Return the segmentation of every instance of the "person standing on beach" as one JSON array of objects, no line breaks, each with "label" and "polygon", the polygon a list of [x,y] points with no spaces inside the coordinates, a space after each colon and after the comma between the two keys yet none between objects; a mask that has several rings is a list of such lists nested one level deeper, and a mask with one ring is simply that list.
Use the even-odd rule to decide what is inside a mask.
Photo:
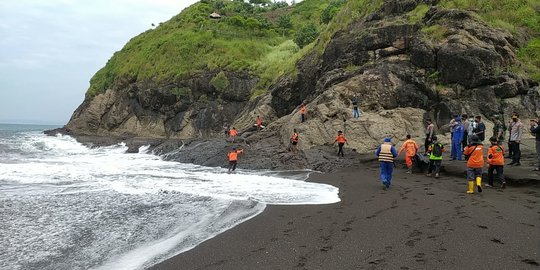
[{"label": "person standing on beach", "polygon": [[514,156],[512,145],[510,141],[510,139],[512,136],[512,129],[511,129],[513,122],[514,116],[518,115],[517,114],[516,112],[513,112],[511,116],[511,120],[508,123],[509,140],[508,141],[508,154],[507,158],[512,159],[513,159],[513,154]]},{"label": "person standing on beach", "polygon": [[425,150],[426,154],[427,153],[430,143],[431,145],[433,134],[434,136],[434,124],[433,124],[431,119],[427,119],[427,125],[425,135],[426,133],[425,146],[424,144]]},{"label": "person standing on beach", "polygon": [[411,135],[407,135],[406,137],[407,139],[403,144],[398,153],[398,157],[400,155],[403,150],[405,150],[405,157],[406,165],[408,169],[406,173],[410,174],[412,171],[413,159],[418,151],[419,147],[416,142],[412,139],[411,140]]},{"label": "person standing on beach", "polygon": [[512,162],[508,165],[519,166],[522,164],[520,163],[521,153],[520,146],[523,134],[524,126],[520,120],[518,115],[516,114],[512,116],[512,122],[509,128],[510,130],[509,145],[512,150]]},{"label": "person standing on beach", "polygon": [[445,149],[443,145],[437,141],[437,136],[433,136],[432,144],[429,146],[428,151],[430,158],[429,157],[430,162],[429,163],[427,176],[431,178],[433,170],[435,173],[435,178],[439,178],[440,170],[442,163],[443,156],[443,152],[445,152]]},{"label": "person standing on beach", "polygon": [[484,165],[483,148],[483,144],[479,139],[477,135],[471,135],[471,144],[464,150],[464,155],[468,157],[467,166],[467,173],[468,187],[467,194],[474,194],[475,179],[478,192],[482,192],[481,184],[482,182],[482,169]]},{"label": "person standing on beach", "polygon": [[356,95],[357,94],[355,94],[352,99],[353,109],[353,118],[357,119],[361,116],[360,115],[358,104],[358,99]]},{"label": "person standing on beach", "polygon": [[533,135],[535,135],[536,150],[537,158],[537,167],[533,170],[536,171],[540,171],[540,126],[539,119],[531,119],[530,122],[530,130]]},{"label": "person standing on beach", "polygon": [[232,127],[229,131],[229,141],[233,143],[234,143],[234,140],[238,133],[236,129],[234,128],[236,127]]},{"label": "person standing on beach", "polygon": [[297,145],[299,140],[299,136],[297,130],[295,129],[293,129],[293,134],[291,138],[290,139],[290,145],[291,143],[290,151],[294,152],[295,154],[297,151]]},{"label": "person standing on beach", "polygon": [[482,143],[485,139],[485,129],[486,129],[485,125],[482,121],[482,120],[481,116],[476,116],[475,118],[475,122],[476,124],[473,133],[478,136],[479,139]]},{"label": "person standing on beach", "polygon": [[499,141],[497,137],[494,136],[490,138],[491,147],[488,149],[487,160],[489,165],[488,170],[488,182],[487,187],[493,187],[494,183],[494,176],[493,172],[496,171],[498,180],[501,184],[501,188],[505,188],[506,184],[504,176],[504,151],[503,146],[499,145]]},{"label": "person standing on beach", "polygon": [[301,123],[304,123],[305,119],[306,111],[307,113],[306,105],[303,103],[302,103],[300,108],[301,116]]},{"label": "person standing on beach", "polygon": [[451,152],[451,159],[454,160],[462,160],[462,144],[463,140],[464,132],[463,124],[461,122],[461,118],[458,116],[456,116],[455,121],[455,125],[453,126]]},{"label": "person standing on beach", "polygon": [[468,145],[469,144],[468,137],[468,129],[469,125],[468,116],[467,114],[463,114],[461,117],[461,121],[463,125],[463,132],[462,145],[461,150],[465,149]]},{"label": "person standing on beach", "polygon": [[397,151],[391,142],[391,138],[387,137],[382,144],[378,147],[376,151],[376,155],[380,163],[380,175],[381,181],[383,185],[383,189],[386,190],[389,188],[391,183],[394,165],[394,160],[398,155]]},{"label": "person standing on beach", "polygon": [[493,130],[493,137],[497,138],[497,139],[500,145],[504,140],[504,135],[506,130],[506,126],[504,124],[502,120],[501,122],[499,115],[495,115],[493,118],[494,125]]},{"label": "person standing on beach", "polygon": [[344,157],[343,147],[345,144],[346,143],[348,144],[347,140],[342,131],[340,131],[342,130],[338,131],[338,135],[337,135],[335,140],[333,144],[338,143],[338,157],[339,157],[341,153],[341,157]]},{"label": "person standing on beach", "polygon": [[451,140],[452,140],[454,133],[454,128],[456,124],[456,120],[458,117],[458,115],[453,115],[453,117],[450,121],[449,123],[449,127],[451,135]]},{"label": "person standing on beach", "polygon": [[244,150],[240,149],[233,148],[227,155],[229,161],[229,165],[228,172],[234,172],[236,168],[237,165],[238,155],[243,153],[243,151]]},{"label": "person standing on beach", "polygon": [[472,143],[472,139],[471,139],[474,134],[474,130],[475,131],[477,127],[476,128],[476,123],[472,117],[468,120],[469,123],[468,128],[466,132],[467,132],[468,140],[468,144],[466,145],[470,145]]}]

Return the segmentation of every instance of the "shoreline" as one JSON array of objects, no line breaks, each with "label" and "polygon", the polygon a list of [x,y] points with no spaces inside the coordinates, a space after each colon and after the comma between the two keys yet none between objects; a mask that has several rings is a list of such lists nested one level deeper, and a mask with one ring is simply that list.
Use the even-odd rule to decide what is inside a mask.
[{"label": "shoreline", "polygon": [[482,194],[465,195],[466,179],[442,174],[441,179],[431,179],[420,174],[406,175],[403,170],[396,170],[390,191],[382,191],[378,178],[378,165],[374,163],[361,165],[338,172],[310,175],[308,181],[334,185],[340,189],[341,202],[327,205],[268,205],[262,213],[202,243],[189,251],[177,255],[150,268],[154,270],[161,269],[368,269],[408,269],[429,268],[448,269],[463,268],[526,269],[538,269],[540,262],[540,232],[538,224],[540,213],[537,209],[540,202],[540,190],[527,187],[510,187],[504,190],[486,188]]}]

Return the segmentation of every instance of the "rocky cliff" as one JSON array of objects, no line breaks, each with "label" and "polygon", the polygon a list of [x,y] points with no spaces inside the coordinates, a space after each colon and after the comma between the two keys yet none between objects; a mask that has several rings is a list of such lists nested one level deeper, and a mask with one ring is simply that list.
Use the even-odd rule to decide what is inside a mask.
[{"label": "rocky cliff", "polygon": [[[397,144],[407,133],[420,138],[423,134],[425,118],[433,118],[441,135],[453,114],[481,115],[488,119],[495,115],[508,116],[514,110],[524,118],[536,116],[540,111],[540,93],[537,82],[530,78],[527,72],[520,72],[522,64],[516,54],[531,39],[530,32],[514,33],[489,25],[473,10],[449,9],[436,0],[388,0],[380,2],[375,11],[359,17],[332,33],[327,41],[321,36],[296,63],[294,72],[281,75],[268,88],[266,93],[258,96],[253,95],[260,78],[252,72],[221,69],[207,69],[166,82],[156,82],[151,79],[142,80],[127,76],[119,78],[105,91],[94,96],[87,96],[64,129],[67,133],[80,137],[87,135],[125,139],[137,137],[160,139],[155,150],[175,160],[208,165],[223,165],[223,157],[230,146],[223,139],[223,125],[235,126],[241,133],[241,144],[250,149],[253,155],[247,163],[250,168],[310,168],[324,170],[329,166],[344,166],[346,162],[336,163],[328,144],[332,143],[338,129],[343,130],[349,139],[349,148],[361,153],[372,151],[384,136],[392,136]],[[294,127],[300,132],[299,154],[293,155],[285,149]],[[362,117],[353,120],[351,98],[355,94],[359,97]],[[261,115],[267,127],[263,131],[255,132],[253,126],[257,115]],[[299,106],[305,102],[308,111],[306,122],[300,123]],[[226,77],[227,87],[220,87],[215,82],[217,76]],[[346,4],[334,20],[351,12]]]}]

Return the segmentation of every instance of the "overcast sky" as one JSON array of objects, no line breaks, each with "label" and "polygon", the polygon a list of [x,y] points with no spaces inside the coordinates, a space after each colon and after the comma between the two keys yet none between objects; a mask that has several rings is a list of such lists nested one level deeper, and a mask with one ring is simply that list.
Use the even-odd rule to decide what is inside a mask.
[{"label": "overcast sky", "polygon": [[114,52],[120,50],[130,38],[151,28],[151,24],[166,21],[197,0],[0,0],[0,123],[33,123],[66,124],[75,109],[83,101],[91,76],[104,65]]}]

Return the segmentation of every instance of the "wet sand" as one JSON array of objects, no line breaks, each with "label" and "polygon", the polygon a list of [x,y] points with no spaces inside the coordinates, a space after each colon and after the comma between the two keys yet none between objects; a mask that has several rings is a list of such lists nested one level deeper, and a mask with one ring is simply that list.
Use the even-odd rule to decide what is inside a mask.
[{"label": "wet sand", "polygon": [[407,175],[403,170],[396,170],[391,188],[384,192],[379,181],[377,164],[373,163],[345,171],[326,174],[313,174],[308,181],[327,183],[339,187],[341,202],[329,205],[283,206],[268,206],[263,213],[244,223],[199,245],[195,248],[156,265],[151,269],[539,269],[540,259],[540,188],[531,186],[509,187],[503,190],[495,188],[485,188],[483,193],[466,195],[466,178],[444,175],[439,179],[433,179],[420,174]]}]

